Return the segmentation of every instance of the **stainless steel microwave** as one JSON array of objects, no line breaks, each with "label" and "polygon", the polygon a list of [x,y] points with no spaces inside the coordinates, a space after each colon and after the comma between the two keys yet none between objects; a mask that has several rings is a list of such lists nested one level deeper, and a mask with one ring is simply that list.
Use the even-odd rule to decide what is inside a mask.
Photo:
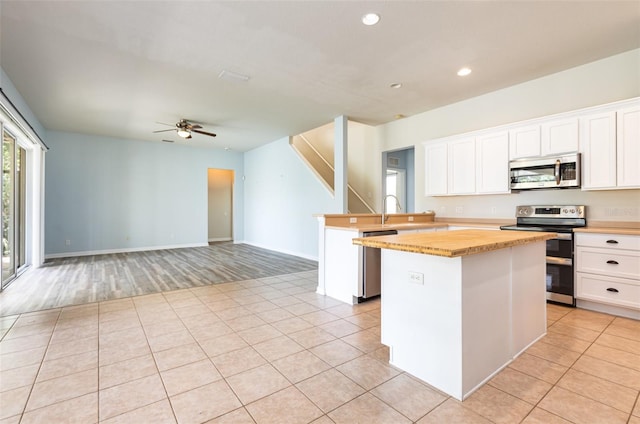
[{"label": "stainless steel microwave", "polygon": [[540,189],[557,188],[580,188],[580,153],[574,153],[556,156],[527,158],[519,159],[510,161],[510,186],[512,190]]}]

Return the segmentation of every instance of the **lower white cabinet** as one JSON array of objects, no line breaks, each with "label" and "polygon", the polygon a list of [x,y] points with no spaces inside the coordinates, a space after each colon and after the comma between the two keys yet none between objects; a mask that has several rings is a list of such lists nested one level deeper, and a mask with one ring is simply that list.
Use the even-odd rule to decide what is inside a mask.
[{"label": "lower white cabinet", "polygon": [[640,236],[602,233],[576,233],[576,299],[637,310],[640,310]]}]

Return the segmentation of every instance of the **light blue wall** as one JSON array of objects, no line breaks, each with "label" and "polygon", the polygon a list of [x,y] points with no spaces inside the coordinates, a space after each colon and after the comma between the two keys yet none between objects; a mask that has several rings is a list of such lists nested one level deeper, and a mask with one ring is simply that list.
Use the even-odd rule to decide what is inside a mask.
[{"label": "light blue wall", "polygon": [[[241,153],[216,149],[206,149],[174,144],[137,141],[48,131],[47,140],[51,150],[47,153],[45,199],[45,255],[60,256],[66,253],[94,252],[207,244],[207,168],[233,169],[237,180],[234,185],[234,234],[237,239],[243,239],[243,162]],[[71,244],[66,246],[65,240],[70,240]]]},{"label": "light blue wall", "polygon": [[313,214],[332,213],[335,209],[335,199],[291,148],[288,138],[284,138],[245,153],[244,164],[246,178],[245,183],[245,241],[251,244],[314,259],[318,258],[318,223]]}]

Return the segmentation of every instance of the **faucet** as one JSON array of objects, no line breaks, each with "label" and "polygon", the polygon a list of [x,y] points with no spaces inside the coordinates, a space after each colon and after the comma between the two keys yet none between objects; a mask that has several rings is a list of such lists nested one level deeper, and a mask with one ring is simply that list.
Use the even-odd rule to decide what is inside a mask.
[{"label": "faucet", "polygon": [[381,223],[383,226],[388,218],[388,214],[385,218],[386,204],[386,199],[389,197],[393,197],[396,201],[397,210],[400,211],[402,210],[400,203],[398,199],[395,195],[389,194],[384,197],[382,203],[382,208]]}]

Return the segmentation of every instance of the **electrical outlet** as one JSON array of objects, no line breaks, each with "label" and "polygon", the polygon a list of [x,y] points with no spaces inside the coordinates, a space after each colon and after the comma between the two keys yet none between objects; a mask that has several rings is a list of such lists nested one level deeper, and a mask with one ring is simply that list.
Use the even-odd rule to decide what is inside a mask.
[{"label": "electrical outlet", "polygon": [[497,206],[496,208],[495,206],[491,208],[491,214],[494,215],[497,213]]},{"label": "electrical outlet", "polygon": [[422,285],[424,284],[424,274],[422,273],[417,272],[409,271],[408,275],[409,279],[409,283],[417,284]]},{"label": "electrical outlet", "polygon": [[70,246],[71,244],[71,242],[68,238],[66,241],[65,239],[65,244],[66,246]]},{"label": "electrical outlet", "polygon": [[355,217],[350,217],[349,219],[349,223],[352,224],[353,224],[357,223],[357,218]]},{"label": "electrical outlet", "polygon": [[455,212],[458,214],[462,214],[464,210],[464,207],[460,206],[456,206],[455,208]]},{"label": "electrical outlet", "polygon": [[409,216],[408,218],[408,222],[412,222],[414,221],[414,217],[413,216]]}]

